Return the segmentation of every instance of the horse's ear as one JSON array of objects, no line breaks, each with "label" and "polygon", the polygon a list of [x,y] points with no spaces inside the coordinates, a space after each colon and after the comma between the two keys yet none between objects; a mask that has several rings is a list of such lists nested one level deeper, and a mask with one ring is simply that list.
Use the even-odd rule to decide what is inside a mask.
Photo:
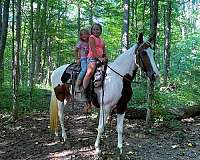
[{"label": "horse's ear", "polygon": [[140,33],[138,39],[138,44],[144,43],[143,42],[143,33]]}]

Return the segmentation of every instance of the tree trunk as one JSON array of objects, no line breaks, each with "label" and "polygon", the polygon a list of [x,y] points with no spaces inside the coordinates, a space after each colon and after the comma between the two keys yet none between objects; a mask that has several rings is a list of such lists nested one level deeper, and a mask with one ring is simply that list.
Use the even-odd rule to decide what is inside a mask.
[{"label": "tree trunk", "polygon": [[130,6],[131,7],[130,10],[130,16],[131,14],[130,21],[130,30],[131,34],[130,37],[132,37],[128,40],[131,40],[129,42],[131,43],[135,40],[133,39],[135,32],[135,27],[134,26],[135,22],[134,21],[135,17],[135,13],[134,0],[132,0]]},{"label": "tree trunk", "polygon": [[37,16],[35,28],[35,44],[34,42],[35,46],[35,69],[34,78],[36,83],[39,82],[39,73],[41,69],[41,52],[43,39],[41,38],[43,38],[43,34],[42,29],[43,27],[41,15],[41,3],[39,0],[37,4],[37,8],[36,12]]},{"label": "tree trunk", "polygon": [[167,9],[166,9],[164,14],[165,16],[165,18],[163,18],[167,21],[165,21],[165,25],[163,26],[165,26],[164,30],[165,34],[164,45],[164,82],[163,82],[165,87],[166,85],[167,87],[168,76],[170,64],[170,42],[171,26],[171,9],[172,11],[171,1],[169,0],[167,4]]},{"label": "tree trunk", "polygon": [[[61,64],[61,49],[59,41],[57,41],[58,49],[56,53],[57,53],[56,58],[57,60],[56,65],[57,69]],[[60,17],[61,19],[60,15],[60,11],[58,9],[57,16],[58,16],[57,20],[56,29],[57,27],[57,32],[58,34],[60,30],[59,27],[60,29],[59,23],[60,25]]]},{"label": "tree trunk", "polygon": [[90,13],[89,22],[92,27],[93,21],[93,0],[90,0],[90,5],[89,3],[90,9]]},{"label": "tree trunk", "polygon": [[[169,114],[172,115],[171,118],[176,119],[184,119],[200,115],[200,105],[195,105],[191,106],[180,106],[172,107],[168,107],[164,112]],[[125,118],[130,119],[145,119],[147,114],[147,109],[145,108],[128,108],[126,112]],[[155,114],[157,113],[152,111],[152,115],[154,115],[159,116]]]},{"label": "tree trunk", "polygon": [[34,77],[35,61],[34,48],[33,39],[34,35],[33,37],[34,32],[33,27],[33,0],[31,0],[30,5],[31,5],[30,16],[30,45],[31,43],[30,48],[31,46],[30,50],[29,65],[29,90],[30,88],[29,93],[29,99],[30,103],[29,106],[31,106],[32,100],[32,95],[34,83],[34,78],[32,77]]},{"label": "tree trunk", "polygon": [[[19,59],[20,49],[21,31],[21,0],[17,0],[16,5],[16,35],[15,46],[12,47],[15,48],[13,53],[13,118],[15,121],[18,117],[18,113],[19,107],[18,99],[19,95],[18,91],[19,83]],[[13,15],[13,30],[14,28],[14,14]],[[14,0],[13,1],[13,10],[14,8],[14,2],[15,4]],[[15,39],[13,36],[13,40]],[[12,12],[14,13],[14,11]],[[13,34],[14,36],[14,33]],[[14,45],[14,42],[13,43]]]},{"label": "tree trunk", "polygon": [[179,107],[181,106],[177,107],[169,107],[168,112],[173,115],[175,115],[173,116],[177,119],[183,119],[196,116],[200,115],[200,105],[194,105],[192,106],[185,106]]},{"label": "tree trunk", "polygon": [[123,3],[124,7],[123,5],[124,11],[124,16],[123,20],[124,24],[123,22],[122,38],[122,51],[124,51],[128,49],[129,48],[128,44],[129,46],[129,37],[128,39],[129,35],[129,0],[124,0],[124,5]]},{"label": "tree trunk", "polygon": [[52,67],[52,63],[51,48],[51,38],[48,38],[47,41],[47,56],[48,60],[47,58],[47,63],[49,67],[48,68],[47,76],[48,84],[52,85],[51,84],[50,78],[51,76]]},{"label": "tree trunk", "polygon": [[143,14],[142,18],[143,26],[143,33],[145,33],[145,16],[146,4],[146,0],[143,0]]},{"label": "tree trunk", "polygon": [[78,7],[78,13],[77,22],[78,34],[78,38],[79,36],[81,26],[80,21],[80,4],[78,2],[77,9]]},{"label": "tree trunk", "polygon": [[151,16],[150,25],[151,37],[153,37],[153,43],[152,41],[154,51],[156,47],[156,35],[157,31],[158,15],[158,6],[159,0],[151,0],[150,2]]},{"label": "tree trunk", "polygon": [[41,59],[42,55],[42,48],[44,39],[44,35],[46,27],[47,7],[47,0],[44,0],[43,3],[43,8],[42,13],[40,17],[40,26],[38,28],[38,44],[36,53],[37,57],[36,62],[36,72],[35,77],[38,81],[39,82],[43,81],[42,80],[42,57]]},{"label": "tree trunk", "polygon": [[7,36],[8,26],[9,10],[10,0],[6,0],[4,1],[3,10],[3,19],[2,16],[2,4],[0,10],[1,10],[0,13],[1,13],[0,15],[1,19],[0,17],[1,23],[0,21],[1,28],[0,34],[1,32],[0,37],[0,86],[1,88],[4,80],[4,53],[6,42]]},{"label": "tree trunk", "polygon": [[137,13],[138,5],[138,0],[135,0],[135,37],[137,40],[138,36],[138,18],[137,20],[138,14],[137,16],[138,12]]},{"label": "tree trunk", "polygon": [[[157,26],[158,18],[158,2],[160,1],[156,0],[151,0],[151,15],[150,30],[150,34],[153,40],[154,41],[150,43],[153,43],[153,47],[155,51],[156,37]],[[154,83],[149,80],[147,80],[148,91],[147,94],[147,101],[149,108],[148,106],[146,120],[146,124],[148,124],[148,123],[151,118],[151,111],[153,99],[154,91]]]}]

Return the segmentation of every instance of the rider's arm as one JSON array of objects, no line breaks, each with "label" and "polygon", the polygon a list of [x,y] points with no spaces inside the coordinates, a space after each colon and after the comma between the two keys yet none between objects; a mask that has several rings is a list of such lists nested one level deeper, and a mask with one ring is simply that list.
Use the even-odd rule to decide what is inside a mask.
[{"label": "rider's arm", "polygon": [[80,59],[79,48],[75,47],[74,51],[75,57],[75,61],[78,63]]},{"label": "rider's arm", "polygon": [[107,54],[105,44],[104,42],[103,49],[103,58],[107,58]]},{"label": "rider's arm", "polygon": [[90,37],[89,40],[89,46],[94,56],[97,57],[97,53],[96,49],[95,40],[93,37]]}]

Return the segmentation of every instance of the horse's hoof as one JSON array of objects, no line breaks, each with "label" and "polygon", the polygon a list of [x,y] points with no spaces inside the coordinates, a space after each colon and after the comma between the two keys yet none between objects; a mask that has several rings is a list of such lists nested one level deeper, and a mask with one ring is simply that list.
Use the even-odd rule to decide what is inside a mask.
[{"label": "horse's hoof", "polygon": [[95,154],[98,155],[102,152],[101,151],[99,148],[96,148]]},{"label": "horse's hoof", "polygon": [[60,140],[61,143],[65,143],[67,139],[67,137],[61,137]]},{"label": "horse's hoof", "polygon": [[120,151],[118,152],[121,156],[123,152],[122,147],[117,149]]}]

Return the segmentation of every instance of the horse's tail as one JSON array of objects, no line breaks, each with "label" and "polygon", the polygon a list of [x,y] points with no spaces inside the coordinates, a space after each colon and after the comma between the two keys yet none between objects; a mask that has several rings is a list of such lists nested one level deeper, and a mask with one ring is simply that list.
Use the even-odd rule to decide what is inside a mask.
[{"label": "horse's tail", "polygon": [[52,90],[51,98],[50,107],[50,127],[51,129],[54,133],[58,133],[58,106],[57,101],[54,90]]}]

